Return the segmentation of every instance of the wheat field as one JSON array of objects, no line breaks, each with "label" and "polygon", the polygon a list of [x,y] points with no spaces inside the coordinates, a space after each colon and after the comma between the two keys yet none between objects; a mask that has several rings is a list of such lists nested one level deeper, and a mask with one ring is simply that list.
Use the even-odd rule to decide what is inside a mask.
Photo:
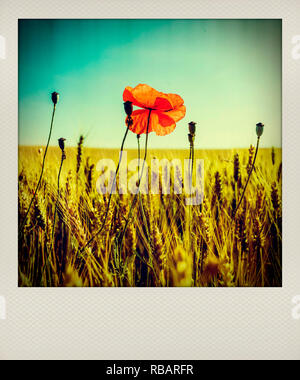
[{"label": "wheat field", "polygon": [[[102,158],[111,158],[118,163],[119,150],[85,148],[83,139],[77,148],[66,148],[66,159],[63,164],[60,180],[60,192],[58,197],[58,176],[61,153],[59,148],[49,148],[45,170],[39,191],[31,209],[23,231],[19,231],[19,286],[24,287],[136,287],[163,287],[168,286],[191,287],[277,287],[282,285],[282,237],[281,233],[282,217],[281,202],[282,170],[281,149],[260,149],[252,176],[243,201],[234,219],[234,213],[253,162],[254,148],[230,150],[195,150],[195,158],[204,159],[205,177],[204,202],[199,206],[185,206],[185,194],[140,195],[125,234],[124,244],[120,245],[119,236],[126,223],[133,195],[113,195],[104,229],[85,250],[80,251],[102,224],[108,202],[108,195],[99,195],[96,189],[96,181],[100,173],[96,171],[97,162]],[[19,222],[25,217],[41,170],[43,153],[40,147],[19,147]],[[179,158],[183,160],[189,157],[189,150],[149,150],[147,158]],[[137,150],[127,150],[129,160],[137,157]],[[54,226],[54,214],[57,206],[57,214]]]}]

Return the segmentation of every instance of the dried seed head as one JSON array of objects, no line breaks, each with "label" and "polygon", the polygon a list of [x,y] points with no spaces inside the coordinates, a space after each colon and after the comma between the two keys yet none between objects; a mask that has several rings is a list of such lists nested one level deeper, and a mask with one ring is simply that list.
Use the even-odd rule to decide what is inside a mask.
[{"label": "dried seed head", "polygon": [[53,92],[51,96],[52,97],[52,101],[54,104],[55,106],[58,102],[59,98],[59,93],[55,92]]},{"label": "dried seed head", "polygon": [[275,165],[276,160],[276,156],[275,149],[273,146],[272,149],[271,154],[272,164]]},{"label": "dried seed head", "polygon": [[279,211],[280,209],[280,199],[276,182],[273,182],[271,187],[272,189],[271,194],[271,198],[272,202],[275,212]]},{"label": "dried seed head", "polygon": [[76,169],[77,174],[79,173],[82,161],[82,150],[84,141],[84,137],[81,135],[78,143],[77,152],[77,171]]},{"label": "dried seed head", "polygon": [[260,138],[262,135],[264,131],[264,124],[262,123],[257,123],[256,126],[256,132],[258,137]]},{"label": "dried seed head", "polygon": [[131,116],[128,116],[126,119],[126,123],[128,127],[132,126],[133,124],[133,120]]},{"label": "dried seed head", "polygon": [[196,123],[192,121],[189,123],[189,131],[191,135],[195,135],[196,127]]},{"label": "dried seed head", "polygon": [[61,139],[58,139],[58,143],[60,148],[62,152],[62,160],[65,160],[66,159],[65,148],[65,143],[63,143],[67,140],[63,138],[59,138]]},{"label": "dried seed head", "polygon": [[66,139],[62,138],[61,138],[59,139],[58,140],[59,146],[62,151],[66,150],[65,149],[65,143]]},{"label": "dried seed head", "polygon": [[132,102],[128,101],[127,100],[124,104],[124,109],[128,117],[129,115],[129,118],[132,114],[133,110]]},{"label": "dried seed head", "polygon": [[238,184],[240,177],[240,163],[239,154],[237,154],[239,153],[235,154],[234,159],[234,178],[235,182],[237,182]]},{"label": "dried seed head", "polygon": [[247,166],[247,171],[248,175],[249,175],[252,169],[253,160],[255,152],[255,147],[251,145],[249,149],[249,154]]},{"label": "dried seed head", "polygon": [[216,196],[219,201],[220,205],[222,204],[223,196],[223,185],[221,176],[219,172],[217,171],[215,174],[215,182],[214,191]]}]

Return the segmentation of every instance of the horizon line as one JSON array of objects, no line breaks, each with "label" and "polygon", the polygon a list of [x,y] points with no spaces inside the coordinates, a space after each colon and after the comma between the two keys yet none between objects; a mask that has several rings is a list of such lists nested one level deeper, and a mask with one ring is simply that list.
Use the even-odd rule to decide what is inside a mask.
[{"label": "horizon line", "polygon": [[[243,149],[249,149],[250,145],[254,146],[256,145],[250,144],[249,146],[245,147],[229,147],[225,148],[217,147],[207,147],[195,148],[195,150],[222,150]],[[85,148],[89,149],[106,150],[120,150],[120,148],[114,147],[103,147],[87,146],[83,146],[83,150]],[[148,146],[148,150],[167,150],[165,149],[172,150],[188,150],[189,148],[190,147],[182,148],[169,148],[171,149],[165,148],[151,147],[150,149]],[[23,144],[25,145],[18,145],[18,148],[39,148],[44,147],[46,146],[42,144],[38,145],[29,145]],[[260,147],[260,149],[271,149],[273,148],[278,149],[282,149],[282,146],[268,146],[264,147]],[[77,149],[77,146],[68,146],[64,149]],[[49,148],[55,148],[60,149],[59,146],[55,145],[49,145]],[[124,151],[129,150],[135,150],[138,148],[133,147],[131,148],[124,149]],[[141,146],[141,150],[145,149]]]}]

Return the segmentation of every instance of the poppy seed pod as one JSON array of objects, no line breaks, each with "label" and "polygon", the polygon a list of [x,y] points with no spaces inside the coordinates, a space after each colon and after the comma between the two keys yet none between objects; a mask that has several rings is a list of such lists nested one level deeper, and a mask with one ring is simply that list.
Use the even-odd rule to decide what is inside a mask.
[{"label": "poppy seed pod", "polygon": [[256,133],[259,138],[261,137],[264,131],[264,124],[262,123],[257,123],[256,126]]},{"label": "poppy seed pod", "polygon": [[58,102],[59,98],[59,93],[55,92],[53,92],[51,96],[52,97],[52,101],[54,104],[55,106]]},{"label": "poppy seed pod", "polygon": [[133,111],[133,107],[132,102],[128,101],[127,101],[125,102],[124,103],[124,109],[127,115],[128,116],[130,117],[131,116]]},{"label": "poppy seed pod", "polygon": [[65,147],[65,143],[63,143],[67,140],[63,138],[60,138],[58,141],[60,149],[63,151],[64,151]]},{"label": "poppy seed pod", "polygon": [[189,125],[189,130],[191,135],[195,135],[196,127],[196,123],[194,122],[190,122]]},{"label": "poppy seed pod", "polygon": [[131,116],[128,116],[126,119],[126,123],[128,127],[131,127],[133,124],[133,120]]}]

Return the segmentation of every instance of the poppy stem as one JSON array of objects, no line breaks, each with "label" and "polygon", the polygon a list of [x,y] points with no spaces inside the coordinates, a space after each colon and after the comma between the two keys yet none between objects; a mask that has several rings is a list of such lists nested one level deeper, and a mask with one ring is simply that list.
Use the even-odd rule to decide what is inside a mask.
[{"label": "poppy stem", "polygon": [[193,178],[194,160],[194,142],[193,139],[190,143],[190,155],[189,160],[190,174],[189,172],[190,178],[190,197],[192,194],[192,190]]},{"label": "poppy stem", "polygon": [[[52,236],[51,245],[54,251],[54,238],[55,230],[56,218],[58,202],[60,194],[60,179],[63,163],[63,162],[65,158],[65,153],[66,152],[62,151],[62,154],[60,167],[58,175],[58,184],[57,197],[55,207],[55,209],[53,221],[53,225]],[[48,255],[48,251],[46,247],[47,255],[47,259],[43,267],[42,274],[43,276],[46,267],[49,263],[50,256],[50,252]]]},{"label": "poppy stem", "polygon": [[[194,142],[191,146],[191,151],[192,161],[191,166],[190,187],[190,196],[192,197],[193,178],[194,164]],[[194,257],[193,261],[194,271],[194,285],[196,281],[196,253],[194,249]],[[190,227],[190,232],[189,236],[191,236],[192,223],[193,219],[194,218],[190,218],[189,222],[190,224],[189,229]],[[192,215],[192,206],[190,206],[190,211]]]},{"label": "poppy stem", "polygon": [[238,204],[235,210],[234,215],[234,220],[235,218],[238,210],[240,206],[245,195],[246,190],[250,180],[251,175],[254,169],[256,160],[257,158],[259,147],[260,137],[258,137],[257,142],[256,150],[255,155],[252,166],[251,171],[249,173],[247,181],[243,191],[242,195]]},{"label": "poppy stem", "polygon": [[[189,195],[191,199],[192,197],[193,175],[194,167],[194,135],[195,137],[194,131],[190,131],[192,132],[188,135],[190,144],[189,166]],[[188,232],[187,234],[188,238],[187,243],[188,247],[192,252],[193,248],[191,244],[192,220],[192,214],[191,205],[189,208],[188,214],[187,227],[186,227]],[[196,253],[194,249],[193,260],[193,272],[194,284],[196,281]]]},{"label": "poppy stem", "polygon": [[140,167],[140,135],[137,135],[138,151],[138,177],[139,179]]},{"label": "poppy stem", "polygon": [[[147,239],[150,247],[150,250],[152,250],[151,241],[148,224],[144,209],[141,195],[139,190],[139,192],[138,192],[140,207],[142,216],[146,231],[147,235]],[[139,175],[140,157],[140,145],[139,141],[140,137],[141,136],[137,135],[138,145],[138,177],[139,179]],[[139,182],[137,183],[140,183],[140,179]]]},{"label": "poppy stem", "polygon": [[60,167],[58,177],[58,185],[57,196],[55,208],[53,224],[52,239],[52,244],[54,244],[54,238],[55,230],[56,218],[58,202],[60,194],[60,178],[63,164],[65,157],[65,153],[66,152],[62,151],[62,154]]},{"label": "poppy stem", "polygon": [[191,178],[193,176],[194,166],[194,145],[192,148],[192,173]]},{"label": "poppy stem", "polygon": [[56,108],[56,104],[54,104],[53,108],[52,117],[51,121],[50,130],[46,147],[43,159],[42,168],[40,175],[40,177],[37,185],[35,189],[34,194],[29,205],[27,212],[19,229],[19,234],[22,234],[23,230],[24,227],[28,216],[34,200],[39,189],[41,182],[44,170],[45,165],[45,161],[52,133],[54,118]]},{"label": "poppy stem", "polygon": [[128,122],[126,131],[121,145],[119,162],[115,173],[113,182],[111,188],[109,199],[105,214],[103,223],[99,229],[90,239],[85,245],[84,247],[80,249],[79,254],[83,253],[84,251],[92,242],[102,231],[106,223],[107,218],[109,210],[112,197],[112,192],[114,188],[116,182],[116,178],[119,171],[120,165],[122,160],[122,156],[124,148],[125,141],[129,130],[130,124],[129,122]]},{"label": "poppy stem", "polygon": [[141,173],[138,182],[138,188],[131,205],[126,223],[120,237],[120,252],[122,252],[122,250],[123,242],[128,225],[131,218],[134,207],[136,203],[140,188],[141,180],[142,179],[144,170],[145,164],[147,157],[148,144],[149,128],[150,123],[151,109],[149,109],[149,113],[147,123],[146,137],[145,148],[145,152]]},{"label": "poppy stem", "polygon": [[190,187],[191,185],[191,165],[192,151],[191,144],[190,146],[189,161],[189,173]]}]

